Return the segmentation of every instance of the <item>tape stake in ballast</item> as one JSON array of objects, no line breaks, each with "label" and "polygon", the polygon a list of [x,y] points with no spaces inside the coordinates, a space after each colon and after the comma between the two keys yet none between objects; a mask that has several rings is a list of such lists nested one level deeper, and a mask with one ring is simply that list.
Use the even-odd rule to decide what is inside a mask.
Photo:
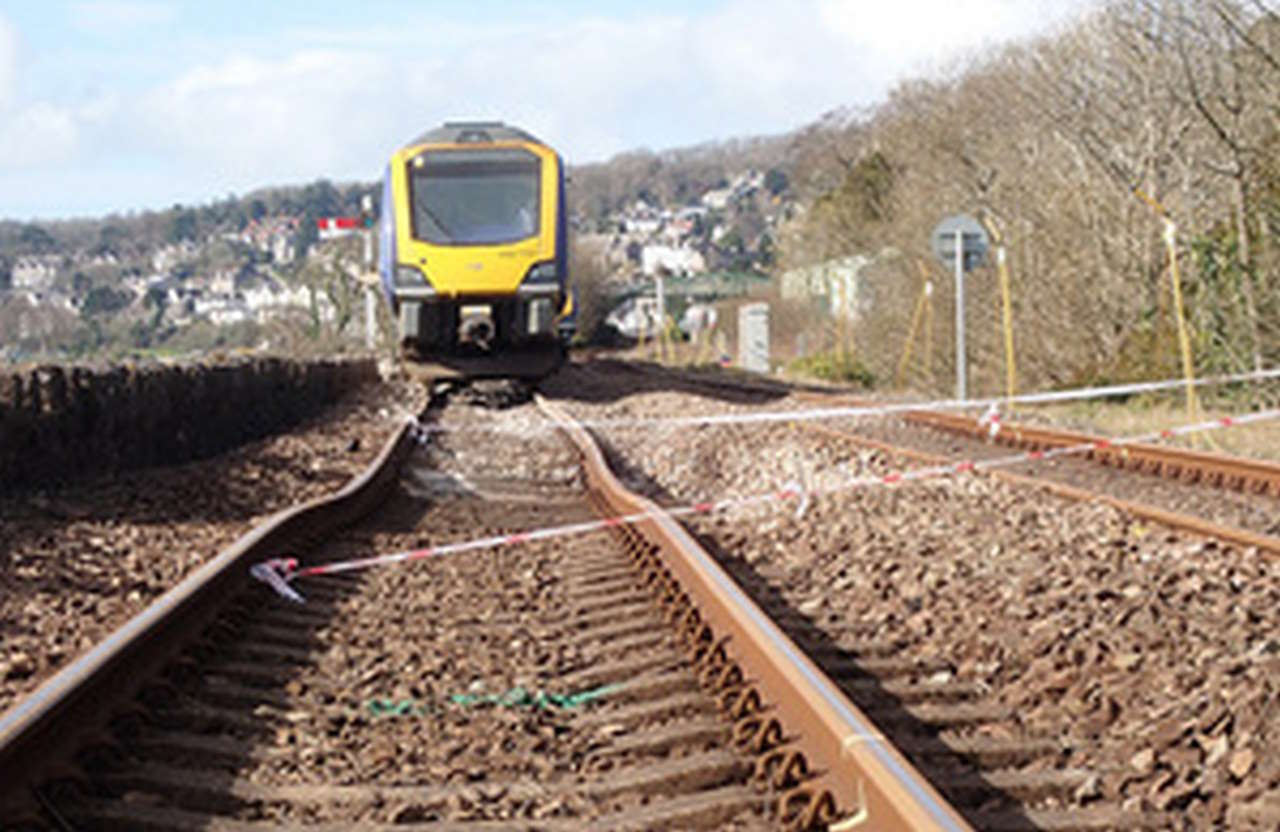
[{"label": "tape stake in ballast", "polygon": [[290,576],[296,571],[298,563],[296,559],[290,558],[276,558],[250,566],[250,572],[251,576],[267,584],[282,597],[299,604],[305,603],[304,597],[289,585]]},{"label": "tape stake in ballast", "polygon": [[798,504],[795,513],[795,519],[800,520],[807,510],[810,504],[809,495],[811,488],[804,483],[793,481],[786,484],[779,493],[779,498],[784,499],[798,498]]},{"label": "tape stake in ballast", "polygon": [[1001,419],[999,410],[997,404],[992,402],[979,420],[978,423],[980,427],[985,427],[990,438],[994,439],[999,433],[1001,426]]}]

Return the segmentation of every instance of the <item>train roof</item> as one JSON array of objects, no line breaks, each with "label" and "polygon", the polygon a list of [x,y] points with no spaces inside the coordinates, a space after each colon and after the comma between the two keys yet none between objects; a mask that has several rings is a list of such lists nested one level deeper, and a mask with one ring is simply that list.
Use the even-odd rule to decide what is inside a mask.
[{"label": "train roof", "polygon": [[447,122],[441,126],[427,131],[413,140],[410,144],[414,145],[431,143],[448,144],[486,143],[500,141],[520,141],[540,144],[545,144],[530,133],[499,121],[459,121]]}]

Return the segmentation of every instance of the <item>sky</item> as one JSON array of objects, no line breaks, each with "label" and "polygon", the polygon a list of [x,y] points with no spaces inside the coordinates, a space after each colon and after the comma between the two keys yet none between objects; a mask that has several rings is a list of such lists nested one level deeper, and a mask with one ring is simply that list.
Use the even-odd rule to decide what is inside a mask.
[{"label": "sky", "polygon": [[737,136],[779,133],[799,127],[836,108],[874,105],[902,78],[934,72],[993,43],[1038,33],[1076,17],[1097,0],[630,0],[475,0],[396,2],[389,0],[193,0],[184,3],[143,0],[0,0],[0,219],[52,219],[196,204],[270,185],[374,180],[396,146],[442,121],[469,118],[498,119],[523,127],[559,149],[571,163],[595,162],[634,148],[662,149]]}]

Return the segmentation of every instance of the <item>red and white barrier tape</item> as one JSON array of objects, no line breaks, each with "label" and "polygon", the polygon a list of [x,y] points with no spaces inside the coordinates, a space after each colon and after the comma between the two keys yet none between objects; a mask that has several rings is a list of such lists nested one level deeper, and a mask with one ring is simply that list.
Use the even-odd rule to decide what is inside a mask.
[{"label": "red and white barrier tape", "polygon": [[[727,509],[798,499],[797,517],[804,512],[812,496],[869,487],[884,486],[1009,466],[1030,461],[1039,461],[1097,450],[1149,442],[1248,424],[1280,419],[1280,408],[1237,416],[1226,417],[1119,439],[1101,439],[1044,451],[1033,451],[982,460],[965,460],[879,475],[857,477],[822,487],[807,489],[797,483],[789,483],[781,489],[742,497],[730,497],[664,509],[662,513],[676,517],[713,513]],[[251,574],[291,601],[302,603],[304,599],[291,584],[299,578],[345,572],[447,555],[582,534],[640,522],[661,515],[653,512],[638,512],[631,514],[462,541],[424,548],[299,568],[296,558],[277,558],[253,565]],[[998,427],[998,412],[993,419],[989,413],[988,423]]]},{"label": "red and white barrier tape", "polygon": [[[1180,389],[1187,385],[1185,378],[1159,381],[1129,383],[1107,386],[1024,394],[1011,397],[960,400],[952,399],[867,406],[836,407],[712,414],[702,416],[640,417],[589,419],[578,422],[582,427],[598,430],[663,426],[683,427],[687,426],[787,422],[863,417],[878,417],[915,411],[984,410],[991,413],[1001,406],[1047,404],[1106,398]],[[448,426],[420,423],[419,427],[426,434],[479,432],[523,436],[554,432],[557,428],[548,424],[528,425],[508,424]],[[1214,386],[1246,382],[1280,380],[1280,367],[1266,370],[1201,378],[1192,382],[1196,387]]]}]

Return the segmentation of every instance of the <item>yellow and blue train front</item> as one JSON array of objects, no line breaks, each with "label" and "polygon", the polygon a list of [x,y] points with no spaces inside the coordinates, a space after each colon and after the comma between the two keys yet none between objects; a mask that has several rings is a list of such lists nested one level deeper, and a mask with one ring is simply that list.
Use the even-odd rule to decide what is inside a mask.
[{"label": "yellow and blue train front", "polygon": [[381,276],[385,293],[397,319],[401,342],[428,351],[485,350],[557,337],[557,316],[565,302],[566,255],[563,163],[555,152],[523,133],[497,125],[446,125],[394,154],[384,180],[381,237]]}]

